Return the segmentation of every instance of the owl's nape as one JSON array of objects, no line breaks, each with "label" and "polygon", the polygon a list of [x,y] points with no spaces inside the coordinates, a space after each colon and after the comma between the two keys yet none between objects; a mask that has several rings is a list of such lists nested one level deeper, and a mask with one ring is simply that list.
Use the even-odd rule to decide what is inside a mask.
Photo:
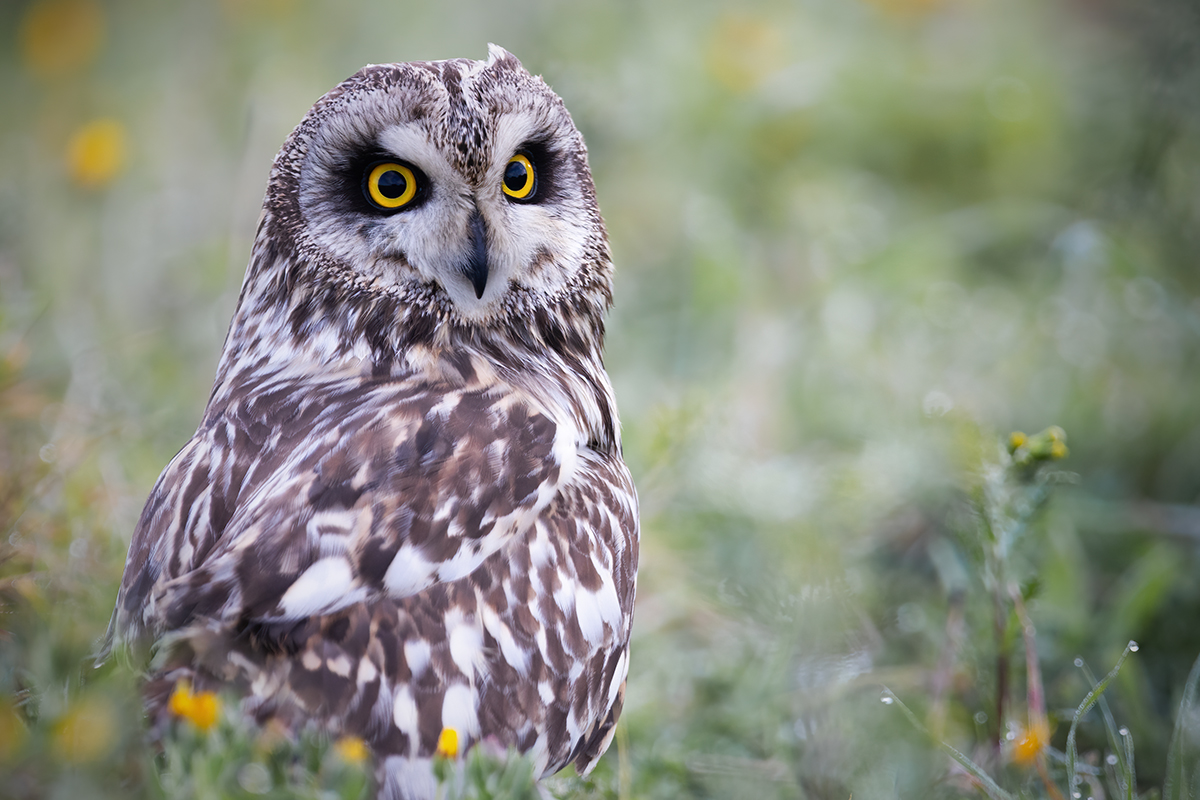
[{"label": "owl's nape", "polygon": [[506,51],[493,47],[486,62],[461,60],[368,66],[320,99],[287,140],[273,165],[256,241],[208,406],[197,432],[161,474],[134,533],[112,627],[118,640],[158,642],[162,651],[146,687],[150,714],[160,733],[178,728],[165,697],[177,681],[239,692],[243,709],[259,721],[361,737],[371,750],[380,797],[423,799],[434,792],[429,762],[444,728],[455,730],[463,750],[488,737],[530,754],[541,774],[572,764],[586,773],[608,747],[623,700],[638,553],[637,495],[622,459],[615,398],[601,359],[604,315],[611,300],[612,264],[581,137],[559,98]]}]

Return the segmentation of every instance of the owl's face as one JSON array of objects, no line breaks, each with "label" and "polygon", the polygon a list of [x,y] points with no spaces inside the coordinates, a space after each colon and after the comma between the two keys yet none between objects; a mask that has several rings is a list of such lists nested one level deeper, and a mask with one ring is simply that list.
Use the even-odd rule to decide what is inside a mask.
[{"label": "owl's face", "polygon": [[346,281],[357,291],[405,296],[436,296],[441,306],[468,323],[486,322],[520,307],[514,296],[560,297],[581,273],[609,273],[607,239],[596,206],[585,146],[562,102],[542,81],[526,72],[512,55],[493,45],[486,63],[462,60],[367,67],[321,99],[292,135],[276,160],[267,201],[299,255],[320,267],[328,278]]}]

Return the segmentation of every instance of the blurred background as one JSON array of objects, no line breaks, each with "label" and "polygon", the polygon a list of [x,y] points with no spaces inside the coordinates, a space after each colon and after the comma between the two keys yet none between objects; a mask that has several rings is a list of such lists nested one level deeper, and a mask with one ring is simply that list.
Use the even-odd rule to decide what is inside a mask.
[{"label": "blurred background", "polygon": [[[438,3],[292,0],[6,0],[0,13],[0,419],[0,784],[19,797],[154,796],[129,675],[83,666],[107,623],[132,528],[155,477],[198,424],[242,277],[272,156],[314,100],[365,63],[485,56],[488,41],[504,45],[562,96],[585,137],[618,268],[607,355],[642,504],[643,546],[632,666],[621,736],[592,779],[568,787],[581,796],[855,798],[970,795],[961,773],[879,696],[885,684],[948,741],[1018,789],[1037,778],[1005,745],[1028,724],[1020,626],[996,623],[979,546],[979,481],[1010,431],[1062,426],[1068,437],[1067,475],[1007,563],[1035,625],[1055,751],[1089,685],[1075,657],[1106,673],[1130,638],[1140,643],[1106,697],[1136,742],[1139,787],[1162,786],[1171,731],[1190,666],[1200,651],[1200,120],[1200,12],[1190,0],[877,0]],[[1080,751],[1104,759],[1105,729],[1091,717],[1080,726]],[[1004,652],[1012,655],[1007,706],[997,676]]]}]

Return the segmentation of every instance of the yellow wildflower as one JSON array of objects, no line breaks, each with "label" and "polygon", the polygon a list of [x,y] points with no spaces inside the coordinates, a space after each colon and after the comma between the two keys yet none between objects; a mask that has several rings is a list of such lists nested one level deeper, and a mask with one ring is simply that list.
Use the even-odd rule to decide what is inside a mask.
[{"label": "yellow wildflower", "polygon": [[1055,440],[1050,443],[1049,454],[1050,458],[1055,459],[1061,459],[1066,457],[1069,451],[1066,445],[1060,440]]},{"label": "yellow wildflower", "polygon": [[1009,435],[1008,448],[1010,453],[1014,452],[1022,446],[1029,440],[1026,434],[1020,431],[1014,431]]},{"label": "yellow wildflower", "polygon": [[102,8],[96,0],[41,0],[30,5],[21,23],[20,38],[23,63],[34,73],[48,77],[68,74],[88,65],[98,53],[104,38],[104,20]]},{"label": "yellow wildflower", "polygon": [[215,693],[205,691],[193,694],[190,687],[181,681],[176,687],[170,698],[168,706],[170,711],[177,716],[188,720],[202,731],[207,731],[215,725],[218,719],[220,708],[220,702]]},{"label": "yellow wildflower", "polygon": [[25,725],[16,712],[7,702],[0,701],[0,762],[6,760],[18,750],[23,743],[26,736]]},{"label": "yellow wildflower", "polygon": [[111,751],[116,739],[116,728],[114,711],[109,701],[99,698],[84,698],[73,705],[55,727],[53,740],[56,752],[63,760],[73,763],[95,762],[105,756]]},{"label": "yellow wildflower", "polygon": [[1018,737],[1013,747],[1012,754],[1012,759],[1017,765],[1026,766],[1034,763],[1038,757],[1049,743],[1049,730],[1044,723],[1034,723]]},{"label": "yellow wildflower", "polygon": [[453,758],[457,756],[459,751],[459,739],[457,730],[451,727],[447,727],[442,730],[439,736],[437,746],[437,755],[447,758]]},{"label": "yellow wildflower", "polygon": [[118,120],[107,118],[102,118],[91,121],[78,129],[69,142],[66,155],[68,173],[75,182],[87,188],[98,188],[108,183],[120,172],[125,160],[125,128]]},{"label": "yellow wildflower", "polygon": [[369,753],[367,746],[363,739],[353,736],[344,736],[335,743],[334,748],[338,755],[344,760],[351,763],[360,763],[365,761]]},{"label": "yellow wildflower", "polygon": [[762,19],[743,14],[727,14],[718,20],[707,48],[706,65],[711,75],[727,88],[739,92],[745,92],[754,89],[766,78],[786,65],[785,44],[776,26],[768,19]]}]

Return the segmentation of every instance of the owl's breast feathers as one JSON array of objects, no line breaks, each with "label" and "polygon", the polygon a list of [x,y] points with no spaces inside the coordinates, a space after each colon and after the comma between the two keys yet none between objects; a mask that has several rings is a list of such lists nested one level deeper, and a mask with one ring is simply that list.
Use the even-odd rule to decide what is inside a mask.
[{"label": "owl's breast feathers", "polygon": [[623,696],[638,547],[636,498],[630,476],[617,454],[593,451],[569,414],[555,414],[512,386],[494,381],[443,385],[419,376],[309,380],[279,374],[259,375],[213,399],[199,430],[163,472],[143,512],[132,543],[114,620],[119,640],[160,639],[166,665],[149,692],[164,695],[179,674],[201,683],[234,685],[251,713],[295,723],[305,720],[367,740],[381,761],[430,757],[442,727],[455,727],[467,744],[489,736],[532,753],[546,772],[574,761],[582,770],[591,766],[608,745]]}]

